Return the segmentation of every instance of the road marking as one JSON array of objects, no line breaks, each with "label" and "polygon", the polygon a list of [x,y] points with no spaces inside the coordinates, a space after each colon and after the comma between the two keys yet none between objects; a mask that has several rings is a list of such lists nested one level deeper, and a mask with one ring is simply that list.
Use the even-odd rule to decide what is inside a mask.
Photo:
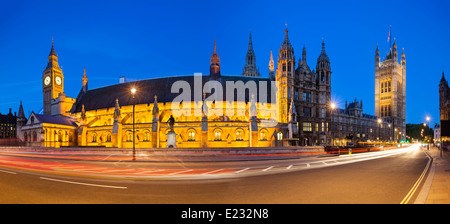
[{"label": "road marking", "polygon": [[192,169],[188,169],[190,170],[184,170],[177,172],[166,174],[169,175],[173,175],[183,173],[192,171]]},{"label": "road marking", "polygon": [[224,170],[223,167],[222,169],[214,170],[209,172],[201,173],[204,174],[209,174],[217,172]]},{"label": "road marking", "polygon": [[68,181],[56,179],[41,177],[39,178],[42,179],[51,181],[67,183],[74,184],[90,186],[100,187],[109,188],[123,189],[127,189],[127,187],[117,186],[106,185],[94,184],[78,182]]},{"label": "road marking", "polygon": [[291,165],[286,168],[287,169],[291,169],[293,165]]},{"label": "road marking", "polygon": [[2,172],[12,174],[17,174],[15,172],[3,170],[0,170],[0,172]]},{"label": "road marking", "polygon": [[261,171],[263,171],[264,172],[271,169],[272,168],[274,167],[272,166],[267,168]]},{"label": "road marking", "polygon": [[310,164],[308,163],[307,162],[306,167],[310,167]]},{"label": "road marking", "polygon": [[236,173],[244,172],[245,171],[251,168],[246,168],[235,172]]},{"label": "road marking", "polygon": [[405,197],[400,203],[401,204],[408,204],[409,201],[414,194],[421,182],[428,170],[431,164],[432,160],[432,158],[426,153],[429,159],[427,164],[421,175],[412,188]]},{"label": "road marking", "polygon": [[325,162],[322,163],[325,165],[330,165]]},{"label": "road marking", "polygon": [[141,174],[155,172],[163,171],[166,169],[157,169],[155,170],[149,170],[136,173],[133,174]]}]

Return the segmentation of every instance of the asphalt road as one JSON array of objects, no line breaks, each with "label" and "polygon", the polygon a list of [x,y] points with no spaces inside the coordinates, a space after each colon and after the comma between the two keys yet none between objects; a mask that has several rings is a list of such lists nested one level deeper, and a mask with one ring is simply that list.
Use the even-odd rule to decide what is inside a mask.
[{"label": "asphalt road", "polygon": [[[177,164],[177,171],[150,178],[129,178],[124,174],[113,177],[87,176],[75,172],[62,174],[15,169],[11,167],[0,167],[0,203],[24,203],[28,204],[63,203],[132,204],[136,203],[155,204],[248,204],[287,204],[318,203],[322,204],[345,203],[375,204],[379,203],[398,204],[402,202],[415,185],[427,166],[429,159],[421,149],[416,147],[399,153],[365,159],[358,159],[358,155],[299,159],[293,160],[259,161],[209,164],[203,163]],[[120,166],[141,173],[150,172],[138,170],[145,167],[163,170],[175,165],[171,164],[124,163],[101,163],[116,168]],[[408,202],[412,203],[420,190],[419,186]],[[191,174],[195,169],[207,169],[200,173]],[[232,171],[219,175],[214,174],[227,169]],[[91,161],[85,164],[99,164]],[[80,164],[84,164],[81,160],[76,162]],[[188,175],[183,179],[183,173]],[[170,179],[169,176],[179,178]]]}]

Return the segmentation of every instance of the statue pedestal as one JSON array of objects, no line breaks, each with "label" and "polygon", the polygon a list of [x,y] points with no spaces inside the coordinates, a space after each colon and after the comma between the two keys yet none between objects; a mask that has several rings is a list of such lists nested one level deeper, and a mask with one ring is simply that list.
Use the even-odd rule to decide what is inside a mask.
[{"label": "statue pedestal", "polygon": [[176,143],[176,135],[177,135],[174,131],[170,131],[166,134],[167,138],[167,148],[177,148]]}]

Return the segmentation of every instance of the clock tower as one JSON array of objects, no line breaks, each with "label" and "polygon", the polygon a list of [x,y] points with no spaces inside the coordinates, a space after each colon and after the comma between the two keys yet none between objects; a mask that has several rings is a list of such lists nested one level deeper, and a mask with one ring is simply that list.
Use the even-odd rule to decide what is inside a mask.
[{"label": "clock tower", "polygon": [[64,79],[62,71],[58,64],[58,58],[54,49],[53,38],[52,40],[52,45],[50,53],[48,57],[48,63],[43,73],[42,79],[43,81],[43,99],[44,115],[51,115],[51,100],[59,97],[59,93],[63,93],[63,79]]}]

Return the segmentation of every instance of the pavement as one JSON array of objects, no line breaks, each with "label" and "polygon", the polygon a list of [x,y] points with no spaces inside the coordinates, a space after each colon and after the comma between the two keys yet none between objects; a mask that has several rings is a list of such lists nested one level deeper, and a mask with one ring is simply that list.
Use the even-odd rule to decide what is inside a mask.
[{"label": "pavement", "polygon": [[443,151],[441,157],[439,148],[435,147],[430,147],[430,151],[426,151],[433,159],[433,163],[430,171],[428,175],[427,179],[424,184],[422,192],[426,192],[428,189],[428,194],[426,195],[426,199],[420,200],[416,200],[415,204],[450,204],[450,151]]}]

